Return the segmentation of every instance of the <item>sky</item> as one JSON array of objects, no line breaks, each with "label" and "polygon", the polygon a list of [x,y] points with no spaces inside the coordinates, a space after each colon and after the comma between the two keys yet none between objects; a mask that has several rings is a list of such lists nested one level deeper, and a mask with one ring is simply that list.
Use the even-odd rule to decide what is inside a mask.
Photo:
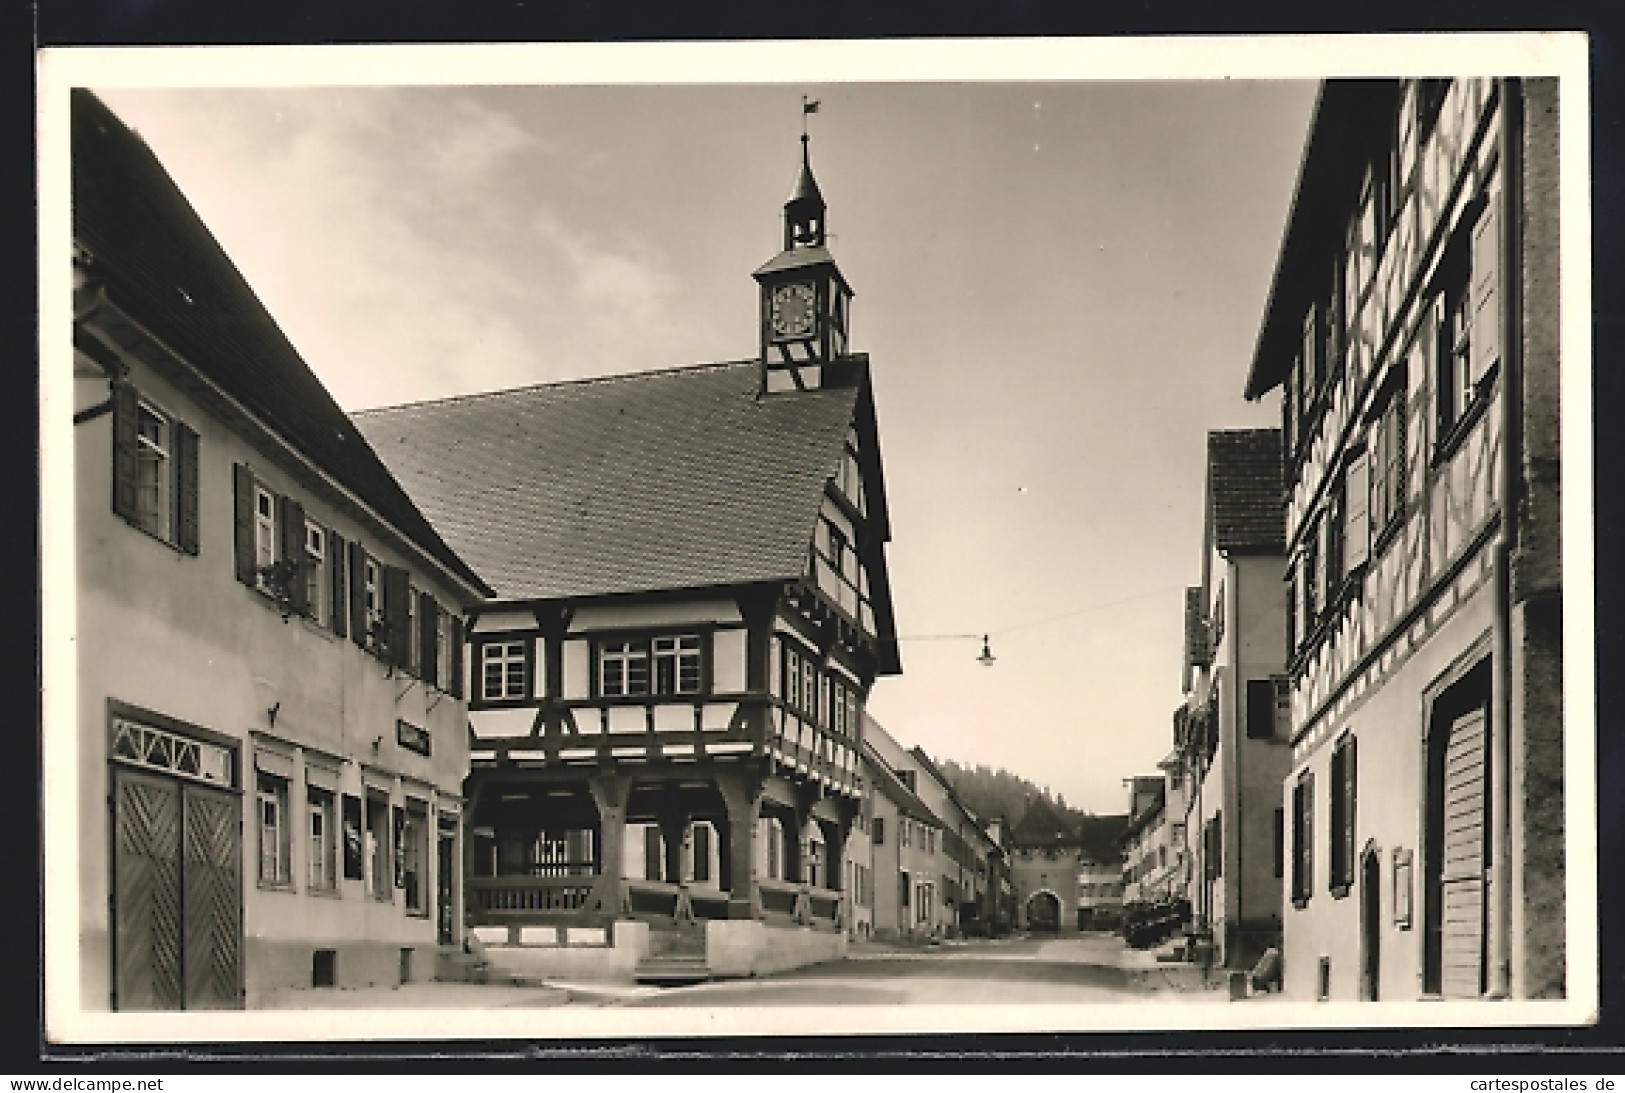
[{"label": "sky", "polygon": [[[898,740],[960,763],[1006,767],[1097,813],[1124,811],[1128,776],[1152,772],[1171,746],[1171,713],[1181,700],[1182,588],[1200,579],[1205,432],[1277,424],[1277,402],[1241,398],[1314,100],[1312,81],[1195,81],[102,89],[103,100],[145,138],[310,366],[347,410],[527,384],[749,357],[756,353],[758,296],[750,272],[781,248],[781,212],[799,167],[802,94],[821,102],[810,121],[812,166],[827,203],[831,248],[855,292],[852,347],[870,354],[893,539],[887,551],[905,672],[877,681],[868,709]],[[976,663],[986,632],[997,664]]]}]

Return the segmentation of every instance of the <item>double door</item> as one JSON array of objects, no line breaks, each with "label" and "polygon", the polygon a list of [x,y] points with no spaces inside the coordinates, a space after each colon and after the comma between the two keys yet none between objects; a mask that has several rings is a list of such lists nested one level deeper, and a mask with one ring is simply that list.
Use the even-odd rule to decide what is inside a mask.
[{"label": "double door", "polygon": [[242,825],[239,799],[232,791],[116,766],[112,775],[113,876],[112,880],[113,1006],[120,1010],[224,1009],[242,1006]]}]

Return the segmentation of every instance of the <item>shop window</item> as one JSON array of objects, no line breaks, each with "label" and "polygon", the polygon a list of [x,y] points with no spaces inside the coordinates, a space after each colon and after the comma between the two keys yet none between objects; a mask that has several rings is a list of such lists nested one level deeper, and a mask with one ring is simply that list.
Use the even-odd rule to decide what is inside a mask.
[{"label": "shop window", "polygon": [[365,833],[368,870],[368,887],[373,898],[386,902],[393,901],[393,867],[391,857],[391,842],[389,826],[389,805],[387,797],[379,794],[368,794],[366,802]]},{"label": "shop window", "polygon": [[337,850],[334,795],[331,791],[307,785],[307,830],[308,886],[310,891],[331,891],[337,888]]},{"label": "shop window", "polygon": [[427,841],[428,831],[427,806],[420,802],[409,802],[404,814],[401,837],[402,885],[406,909],[409,914],[423,916],[428,914],[428,893],[429,889]]},{"label": "shop window", "polygon": [[263,886],[278,887],[291,887],[291,860],[290,833],[288,823],[288,780],[262,771],[257,774],[256,793],[257,805],[259,860],[258,880]]}]

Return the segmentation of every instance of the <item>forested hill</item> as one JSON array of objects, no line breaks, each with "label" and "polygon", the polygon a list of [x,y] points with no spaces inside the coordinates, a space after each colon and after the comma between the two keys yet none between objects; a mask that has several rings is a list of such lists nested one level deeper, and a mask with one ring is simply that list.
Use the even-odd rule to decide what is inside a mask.
[{"label": "forested hill", "polygon": [[984,823],[1002,817],[1013,825],[1024,815],[1029,799],[1042,798],[1073,827],[1096,825],[1082,822],[1094,819],[1094,814],[1069,807],[1060,793],[1052,795],[1048,787],[1040,786],[1019,775],[1001,768],[995,769],[983,765],[962,766],[949,759],[937,759],[933,756],[933,761],[948,780],[959,799]]}]

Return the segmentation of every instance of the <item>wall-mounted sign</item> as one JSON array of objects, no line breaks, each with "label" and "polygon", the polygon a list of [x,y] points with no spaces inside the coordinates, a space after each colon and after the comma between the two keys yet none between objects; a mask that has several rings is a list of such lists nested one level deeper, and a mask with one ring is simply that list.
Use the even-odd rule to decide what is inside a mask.
[{"label": "wall-mounted sign", "polygon": [[427,756],[431,754],[431,735],[425,728],[413,725],[403,720],[397,720],[397,743],[401,746],[422,755]]},{"label": "wall-mounted sign", "polygon": [[1413,856],[1412,850],[1396,848],[1393,851],[1393,862],[1394,924],[1397,928],[1407,930],[1412,927]]}]

